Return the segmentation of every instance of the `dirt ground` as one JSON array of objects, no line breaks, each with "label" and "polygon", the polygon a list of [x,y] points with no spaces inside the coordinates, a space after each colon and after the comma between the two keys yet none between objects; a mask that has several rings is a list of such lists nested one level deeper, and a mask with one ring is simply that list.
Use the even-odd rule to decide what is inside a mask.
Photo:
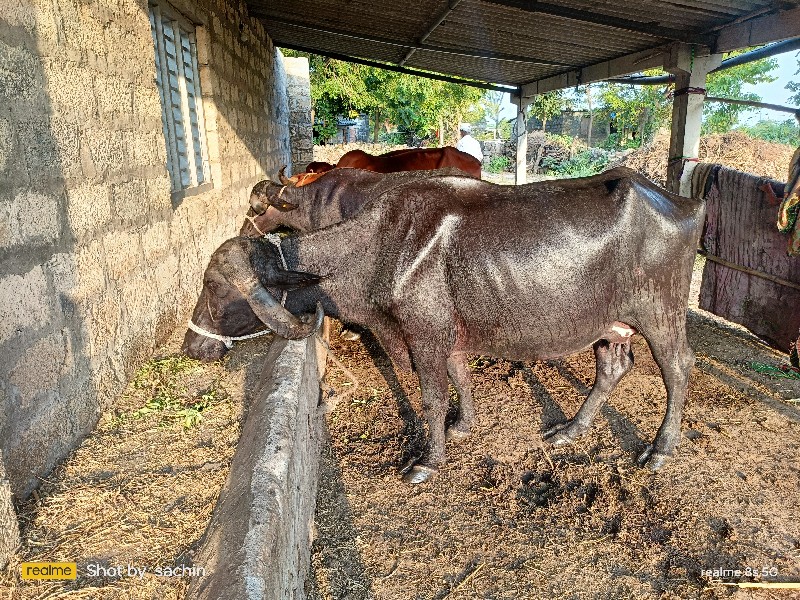
[{"label": "dirt ground", "polygon": [[[665,393],[659,372],[641,336],[634,345],[636,367],[620,384],[589,434],[573,447],[554,449],[541,442],[542,431],[575,413],[595,377],[592,351],[554,361],[532,364],[479,357],[471,359],[477,419],[471,438],[448,446],[448,462],[434,482],[417,487],[401,484],[397,468],[421,449],[413,415],[421,413],[418,383],[414,375],[395,372],[368,333],[358,342],[347,342],[334,334],[331,347],[361,385],[328,416],[330,443],[326,449],[317,516],[318,537],[312,554],[315,576],[314,600],[398,600],[580,598],[799,598],[800,590],[737,589],[719,582],[800,582],[800,381],[767,377],[752,370],[751,362],[786,363],[786,356],[772,350],[746,332],[693,307],[689,315],[690,341],[699,358],[691,376],[681,444],[675,458],[656,475],[633,465],[636,457],[654,436],[665,410]],[[328,379],[341,390],[347,390],[347,379],[331,367]],[[705,576],[703,570],[741,570],[740,576]]]},{"label": "dirt ground", "polygon": [[[255,386],[269,345],[270,336],[239,344],[222,363],[203,364],[180,355],[183,331],[176,331],[171,340],[139,372],[81,445],[43,481],[33,496],[19,506],[22,544],[17,561],[0,574],[0,600],[82,599],[163,600],[184,598],[191,571],[192,553],[206,528],[238,442],[246,394]],[[19,581],[19,561],[77,562],[79,576],[75,582],[49,581]],[[128,567],[147,570],[142,577],[129,576]]]}]

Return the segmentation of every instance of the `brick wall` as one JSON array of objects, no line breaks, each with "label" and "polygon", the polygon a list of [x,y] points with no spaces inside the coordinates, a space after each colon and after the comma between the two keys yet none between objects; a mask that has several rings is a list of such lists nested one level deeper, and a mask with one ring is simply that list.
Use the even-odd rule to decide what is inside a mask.
[{"label": "brick wall", "polygon": [[282,58],[257,21],[249,18],[242,2],[218,0],[176,0],[171,5],[198,26],[198,52],[213,188],[202,193],[184,197],[171,195],[147,3],[143,0],[55,0],[0,2],[0,451],[13,494],[23,498],[36,486],[36,476],[46,474],[96,422],[100,413],[109,409],[128,378],[176,326],[182,327],[199,290],[202,272],[213,249],[238,231],[252,184],[290,161],[289,114]]}]

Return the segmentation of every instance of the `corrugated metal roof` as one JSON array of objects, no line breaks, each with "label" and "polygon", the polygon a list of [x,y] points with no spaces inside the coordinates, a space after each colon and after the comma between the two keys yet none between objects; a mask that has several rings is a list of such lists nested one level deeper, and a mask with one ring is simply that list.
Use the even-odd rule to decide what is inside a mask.
[{"label": "corrugated metal roof", "polygon": [[563,87],[602,75],[612,77],[662,63],[674,41],[707,46],[713,53],[800,36],[800,1],[752,0],[552,0],[545,2],[519,0],[413,0],[406,2],[383,0],[287,0],[280,2],[265,0],[246,0],[251,13],[260,19],[276,45],[340,57],[350,57],[514,87],[535,85],[537,90]]}]

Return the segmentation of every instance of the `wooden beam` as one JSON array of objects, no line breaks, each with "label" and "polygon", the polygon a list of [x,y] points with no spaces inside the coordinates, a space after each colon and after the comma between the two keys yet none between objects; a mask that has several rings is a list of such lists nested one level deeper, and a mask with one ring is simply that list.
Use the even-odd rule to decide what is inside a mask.
[{"label": "wooden beam", "polygon": [[702,56],[696,56],[691,46],[684,44],[674,44],[669,60],[665,65],[665,69],[675,74],[675,92],[673,100],[670,145],[668,156],[666,188],[671,192],[685,196],[691,196],[691,174],[697,163],[701,127],[705,85],[708,72],[717,67],[722,61],[722,54]]},{"label": "wooden beam", "polygon": [[482,0],[485,2],[514,8],[528,12],[551,15],[575,21],[584,22],[630,32],[646,34],[655,37],[695,44],[707,45],[712,41],[706,33],[693,31],[689,29],[682,30],[660,27],[656,21],[644,22],[625,19],[612,15],[601,14],[533,0]]},{"label": "wooden beam", "polygon": [[716,53],[728,52],[746,47],[771,43],[800,36],[800,7],[796,7],[789,10],[783,10],[722,28],[718,32],[718,38],[712,50]]},{"label": "wooden beam", "polygon": [[581,69],[573,70],[522,85],[522,97],[530,97],[551,91],[590,83],[662,66],[670,55],[670,46],[666,46],[638,52],[600,63]]}]

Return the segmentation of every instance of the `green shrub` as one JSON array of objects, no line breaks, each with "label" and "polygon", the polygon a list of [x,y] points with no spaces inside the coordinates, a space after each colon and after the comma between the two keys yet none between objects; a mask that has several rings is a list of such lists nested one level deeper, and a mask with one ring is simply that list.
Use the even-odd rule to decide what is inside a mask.
[{"label": "green shrub", "polygon": [[635,149],[641,147],[641,140],[637,138],[638,139],[627,138],[623,139],[619,133],[612,133],[601,143],[600,147],[606,150],[615,151],[629,149]]},{"label": "green shrub", "polygon": [[762,120],[751,126],[744,126],[737,128],[749,136],[755,138],[771,142],[781,143],[794,146],[798,145],[798,137],[800,130],[794,119],[788,119],[782,122],[778,122],[771,120]]},{"label": "green shrub", "polygon": [[179,421],[185,429],[190,429],[198,425],[202,420],[204,411],[228,397],[216,379],[200,390],[190,391],[186,385],[187,379],[202,374],[202,363],[184,356],[172,356],[160,359],[152,359],[143,365],[135,375],[132,381],[132,387],[145,398],[144,406],[130,413],[124,413],[117,418],[121,422],[128,418],[139,419],[157,415],[162,425],[172,421]]},{"label": "green shrub", "polygon": [[489,161],[487,167],[486,165],[486,170],[491,173],[500,173],[504,171],[509,170],[511,163],[510,159],[505,156],[493,156]]},{"label": "green shrub", "polygon": [[550,158],[546,158],[542,161],[542,165],[548,174],[566,178],[582,177],[594,175],[599,173],[608,165],[610,158],[610,154],[602,149],[596,148],[591,148],[578,153],[570,159],[560,161],[556,161]]}]

